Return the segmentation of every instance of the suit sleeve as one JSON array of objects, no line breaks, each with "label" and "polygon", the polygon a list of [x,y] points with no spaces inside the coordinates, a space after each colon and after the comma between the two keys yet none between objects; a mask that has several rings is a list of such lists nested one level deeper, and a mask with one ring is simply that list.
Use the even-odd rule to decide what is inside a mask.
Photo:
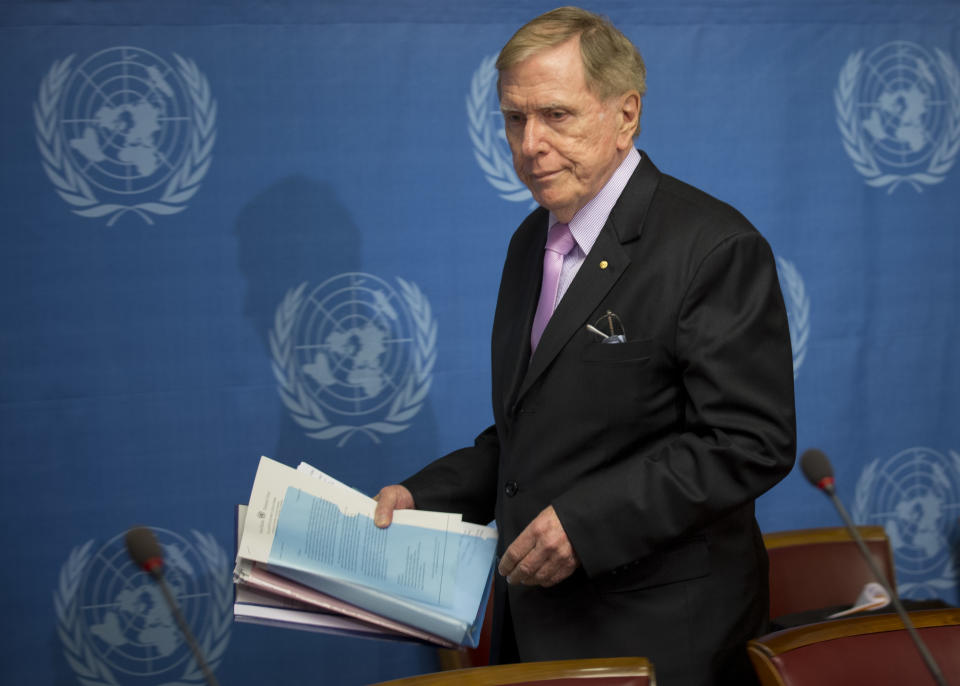
[{"label": "suit sleeve", "polygon": [[729,236],[708,252],[694,271],[679,306],[674,343],[677,382],[680,386],[677,430],[582,479],[554,501],[554,506],[587,574],[591,576],[627,565],[703,528],[737,508],[746,506],[786,475],[792,467],[796,450],[792,358],[787,320],[772,253],[763,237],[752,231]]},{"label": "suit sleeve", "polygon": [[495,427],[491,426],[476,438],[473,446],[458,450],[438,459],[401,483],[410,490],[418,509],[462,513],[465,520],[480,524],[487,524],[494,519],[499,447]]}]

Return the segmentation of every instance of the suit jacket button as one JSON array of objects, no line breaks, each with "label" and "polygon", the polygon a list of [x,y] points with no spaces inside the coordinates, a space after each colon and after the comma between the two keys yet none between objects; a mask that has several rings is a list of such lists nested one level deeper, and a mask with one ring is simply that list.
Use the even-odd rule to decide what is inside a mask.
[{"label": "suit jacket button", "polygon": [[508,481],[505,485],[505,494],[509,497],[513,497],[517,493],[519,489],[518,484],[514,481]]}]

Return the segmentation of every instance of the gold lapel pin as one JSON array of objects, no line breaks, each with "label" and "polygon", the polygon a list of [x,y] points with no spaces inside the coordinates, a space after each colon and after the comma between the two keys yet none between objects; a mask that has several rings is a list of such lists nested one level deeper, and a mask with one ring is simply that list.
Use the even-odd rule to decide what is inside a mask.
[{"label": "gold lapel pin", "polygon": [[599,267],[603,270],[607,269],[609,263],[605,260],[601,260],[599,264]]}]

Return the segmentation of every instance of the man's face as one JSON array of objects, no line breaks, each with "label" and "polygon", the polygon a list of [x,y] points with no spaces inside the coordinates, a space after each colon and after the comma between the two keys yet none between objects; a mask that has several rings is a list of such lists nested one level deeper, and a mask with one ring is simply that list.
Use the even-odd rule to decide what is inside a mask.
[{"label": "man's face", "polygon": [[512,151],[514,166],[519,177],[530,190],[538,203],[550,210],[563,222],[569,222],[573,215],[597,194],[622,161],[632,144],[632,136],[639,113],[640,99],[635,92],[602,101],[587,89],[579,45],[579,36],[560,45],[541,51],[501,73],[501,109],[504,116],[507,139]]}]

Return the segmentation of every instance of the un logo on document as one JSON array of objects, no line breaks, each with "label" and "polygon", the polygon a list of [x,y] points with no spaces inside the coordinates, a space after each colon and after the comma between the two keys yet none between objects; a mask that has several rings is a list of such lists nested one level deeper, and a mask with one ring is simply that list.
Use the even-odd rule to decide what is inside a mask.
[{"label": "un logo on document", "polygon": [[[156,582],[129,558],[123,534],[119,534],[95,552],[93,539],[73,549],[60,572],[58,586],[53,593],[58,631],[67,661],[82,684],[92,686],[140,683],[145,684],[202,684],[205,680]],[[227,556],[211,535],[193,531],[193,544],[170,530],[153,529],[164,550],[165,578],[212,669],[216,669],[225,654],[232,622],[233,583]]]},{"label": "un logo on document", "polygon": [[526,202],[536,206],[531,193],[517,176],[512,163],[512,156],[507,141],[496,88],[497,76],[496,63],[497,55],[486,57],[473,76],[466,102],[468,121],[468,132],[473,145],[474,155],[487,180],[498,192],[502,199],[517,202]]},{"label": "un logo on document", "polygon": [[852,514],[856,523],[883,525],[895,552],[899,591],[905,596],[920,599],[942,596],[947,592],[955,592],[958,575],[955,548],[960,539],[960,453],[950,451],[949,457],[928,448],[916,447],[901,452],[886,460],[877,459],[867,465],[857,482]]},{"label": "un logo on document", "polygon": [[80,216],[96,218],[108,217],[108,226],[130,211],[152,225],[152,215],[170,215],[184,210],[209,168],[215,135],[216,102],[211,95],[207,81],[193,62],[174,54],[175,67],[153,53],[134,47],[116,47],[97,52],[72,69],[73,55],[54,63],[43,80],[33,112],[42,165],[57,194]]},{"label": "un logo on document", "polygon": [[777,257],[776,262],[779,279],[787,311],[793,359],[794,380],[798,377],[799,370],[806,356],[810,329],[810,302],[805,290],[805,285],[796,267],[789,261],[781,257]]},{"label": "un logo on document", "polygon": [[362,273],[346,273],[329,279],[310,291],[306,282],[288,292],[276,311],[275,325],[269,336],[274,371],[281,398],[295,421],[314,439],[339,438],[339,447],[357,432],[379,443],[378,435],[402,432],[421,408],[430,387],[436,355],[437,322],[433,319],[429,302],[416,285],[397,277],[398,292],[379,277]]},{"label": "un logo on document", "polygon": [[922,192],[922,186],[941,182],[953,165],[960,146],[960,71],[946,52],[936,48],[933,54],[909,41],[894,41],[878,48],[865,57],[863,49],[851,54],[841,70],[834,94],[838,123],[844,147],[855,167],[872,187],[886,187],[889,194],[904,182]]}]

